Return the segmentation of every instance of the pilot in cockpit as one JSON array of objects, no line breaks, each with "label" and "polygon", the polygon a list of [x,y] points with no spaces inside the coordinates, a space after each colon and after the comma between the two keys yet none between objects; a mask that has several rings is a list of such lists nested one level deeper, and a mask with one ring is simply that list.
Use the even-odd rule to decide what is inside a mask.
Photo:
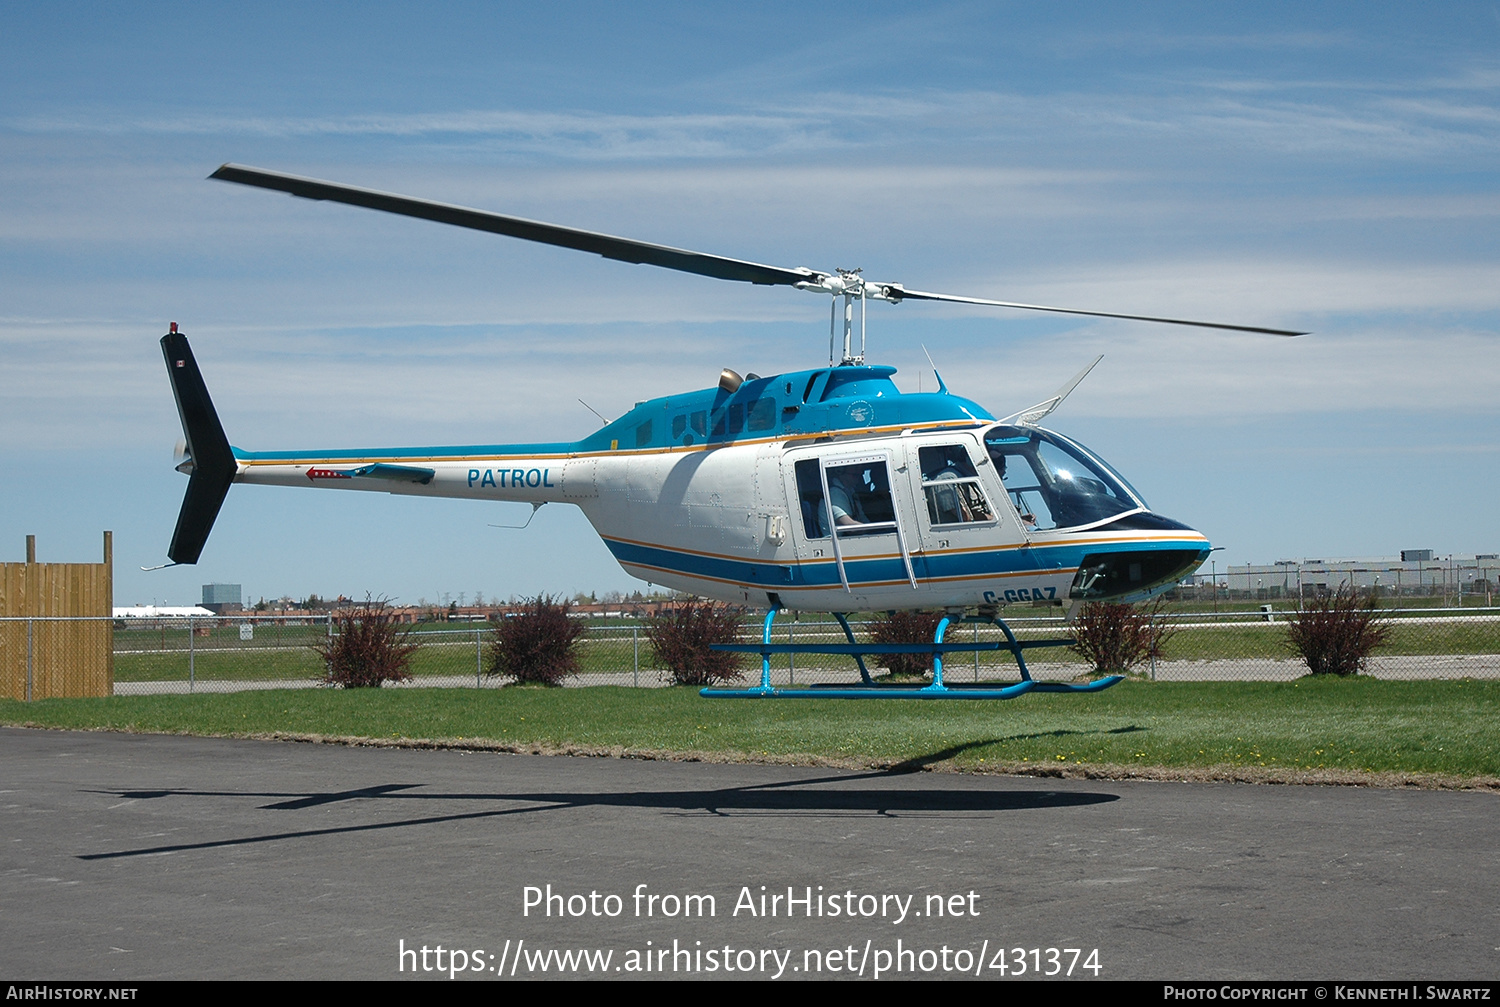
[{"label": "pilot in cockpit", "polygon": [[[1009,492],[1009,486],[1006,480],[1008,456],[993,445],[986,444],[987,450],[997,475]],[[1024,527],[1028,530],[1036,529],[1037,521],[1035,514],[1029,512],[1019,493],[1010,493],[1011,497],[1017,506],[1017,510]]]}]

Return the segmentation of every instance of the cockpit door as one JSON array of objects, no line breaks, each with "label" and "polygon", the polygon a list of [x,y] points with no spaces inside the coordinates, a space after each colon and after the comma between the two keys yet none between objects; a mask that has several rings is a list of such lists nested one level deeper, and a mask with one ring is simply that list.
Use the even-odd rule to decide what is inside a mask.
[{"label": "cockpit door", "polygon": [[1003,595],[1007,576],[1034,566],[1026,534],[987,455],[973,438],[959,436],[948,439],[909,440],[906,445],[909,480],[915,502],[920,565],[936,604],[963,605]]},{"label": "cockpit door", "polygon": [[860,454],[808,455],[797,458],[793,466],[796,506],[792,508],[801,552],[805,549],[815,560],[830,556],[841,588],[847,593],[887,586],[894,580],[903,580],[916,590],[918,584],[911,551],[911,533],[900,488],[892,482],[898,464],[889,451],[867,452]]}]

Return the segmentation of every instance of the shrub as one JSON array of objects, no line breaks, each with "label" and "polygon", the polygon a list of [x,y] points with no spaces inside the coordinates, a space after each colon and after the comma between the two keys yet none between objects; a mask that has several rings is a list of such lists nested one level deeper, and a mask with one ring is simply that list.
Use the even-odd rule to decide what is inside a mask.
[{"label": "shrub", "polygon": [[492,632],[488,658],[488,674],[514,677],[517,683],[559,686],[564,678],[578,673],[580,666],[573,649],[577,637],[584,632],[584,623],[570,617],[571,602],[540,595],[523,603],[520,609],[497,622]]},{"label": "shrub", "polygon": [[739,642],[741,609],[709,601],[689,601],[662,609],[647,621],[645,631],[654,651],[655,661],[670,670],[675,684],[699,686],[740,679],[744,659],[742,654],[710,650],[711,645]]},{"label": "shrub", "polygon": [[1357,589],[1344,584],[1334,593],[1321,595],[1306,602],[1289,618],[1287,646],[1306,663],[1312,674],[1355,675],[1364,670],[1373,651],[1388,642],[1391,632],[1387,617],[1377,611],[1378,602],[1374,594],[1362,595]]},{"label": "shrub", "polygon": [[[943,613],[922,611],[897,611],[879,617],[872,623],[870,634],[873,642],[879,644],[931,643]],[[871,656],[876,665],[887,669],[892,676],[904,676],[919,677],[930,673],[933,667],[932,654],[885,654]]]},{"label": "shrub", "polygon": [[400,629],[383,599],[373,600],[368,597],[365,602],[341,610],[332,615],[333,635],[323,642],[312,647],[326,662],[325,683],[345,688],[380,687],[385,681],[400,682],[410,679],[409,667],[413,654],[420,648],[409,640],[409,631]]},{"label": "shrub", "polygon": [[1072,631],[1076,641],[1069,649],[1083,656],[1093,663],[1092,675],[1128,674],[1136,664],[1161,657],[1164,644],[1176,632],[1169,628],[1163,615],[1164,600],[1159,597],[1150,603],[1136,604],[1093,602],[1083,604],[1074,617]]}]

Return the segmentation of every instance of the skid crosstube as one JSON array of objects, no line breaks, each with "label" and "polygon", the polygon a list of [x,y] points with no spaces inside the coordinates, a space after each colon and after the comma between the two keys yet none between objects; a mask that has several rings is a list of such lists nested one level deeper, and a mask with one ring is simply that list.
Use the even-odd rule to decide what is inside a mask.
[{"label": "skid crosstube", "polygon": [[[703,688],[699,694],[706,698],[851,699],[977,700],[983,699],[1006,700],[1033,692],[1095,693],[1119,683],[1124,676],[1110,676],[1085,684],[1038,682],[1031,677],[1023,655],[1025,649],[1071,645],[1075,641],[1067,638],[1019,642],[1007,624],[997,616],[993,620],[1006,636],[1006,641],[964,644],[943,642],[950,618],[941,619],[931,644],[858,644],[843,614],[834,613],[849,642],[845,644],[776,644],[770,639],[777,610],[771,609],[765,617],[762,643],[713,645],[714,650],[741,653],[753,653],[762,655],[762,677],[759,687],[744,689]],[[815,685],[805,688],[775,688],[770,683],[770,656],[784,654],[841,654],[855,657],[862,680],[858,685]],[[1016,660],[1021,677],[1020,682],[1000,684],[969,683],[946,685],[943,680],[943,657],[950,652],[1008,651]],[[932,654],[934,679],[929,685],[880,684],[872,680],[862,659],[865,654]]]}]

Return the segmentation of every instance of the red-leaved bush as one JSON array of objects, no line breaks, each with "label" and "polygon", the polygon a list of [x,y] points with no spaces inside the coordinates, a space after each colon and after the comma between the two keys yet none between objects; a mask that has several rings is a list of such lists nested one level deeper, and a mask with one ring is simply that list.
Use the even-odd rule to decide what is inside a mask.
[{"label": "red-leaved bush", "polygon": [[711,645],[739,642],[741,609],[709,601],[688,601],[662,609],[647,622],[645,631],[654,651],[656,662],[668,669],[677,685],[701,686],[740,679],[743,658],[741,654],[710,650]]},{"label": "red-leaved bush", "polygon": [[1148,604],[1131,604],[1104,602],[1085,603],[1075,615],[1071,629],[1076,641],[1069,649],[1083,656],[1093,663],[1093,675],[1127,674],[1136,664],[1161,657],[1163,645],[1176,632],[1168,627],[1162,612],[1164,602],[1160,597]]},{"label": "red-leaved bush", "polygon": [[500,620],[493,629],[489,650],[489,674],[514,678],[518,684],[533,684],[559,686],[564,678],[579,673],[579,663],[573,649],[576,639],[585,629],[584,622],[570,617],[571,602],[540,595],[525,602],[520,609]]},{"label": "red-leaved bush", "polygon": [[[879,644],[899,644],[932,643],[936,629],[943,616],[942,612],[920,611],[898,611],[878,617],[871,625],[870,634],[873,642]],[[874,663],[887,669],[892,676],[919,677],[930,673],[933,667],[932,654],[884,654],[870,655]]]},{"label": "red-leaved bush", "polygon": [[1377,611],[1377,599],[1373,594],[1363,595],[1349,585],[1342,585],[1337,591],[1314,598],[1301,605],[1288,621],[1288,647],[1307,664],[1311,674],[1355,675],[1363,671],[1373,651],[1388,642],[1391,632],[1387,617]]},{"label": "red-leaved bush", "polygon": [[409,641],[409,631],[400,629],[383,599],[373,600],[368,597],[364,603],[336,612],[332,617],[333,636],[311,647],[325,660],[325,683],[344,688],[379,687],[386,681],[399,682],[410,679],[409,667],[412,656],[420,647]]}]

